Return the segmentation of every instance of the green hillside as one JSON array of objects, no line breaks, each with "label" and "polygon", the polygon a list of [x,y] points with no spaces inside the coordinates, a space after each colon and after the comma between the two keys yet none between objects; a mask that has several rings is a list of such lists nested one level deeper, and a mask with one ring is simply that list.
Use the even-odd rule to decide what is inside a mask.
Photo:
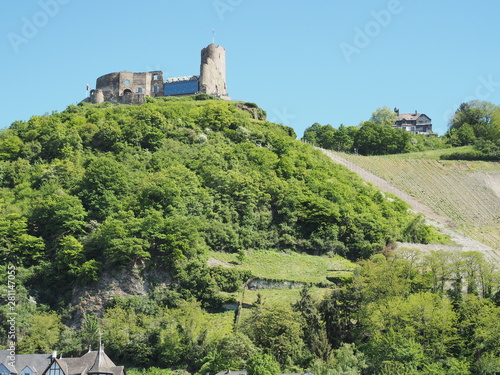
[{"label": "green hillside", "polygon": [[[206,258],[207,250],[229,252],[252,249],[297,251],[317,255],[331,253],[355,259],[368,257],[395,241],[421,233],[422,242],[437,237],[408,212],[405,203],[388,199],[343,167],[331,163],[319,152],[295,140],[295,134],[290,128],[254,119],[255,105],[243,106],[254,111],[238,110],[240,103],[190,99],[156,100],[141,106],[118,106],[82,104],[48,116],[35,116],[26,122],[16,122],[2,134],[0,143],[2,199],[0,203],[3,236],[0,257],[3,262],[25,267],[38,266],[33,285],[41,286],[41,299],[54,307],[67,304],[73,285],[95,283],[103,270],[139,264],[163,268],[176,278],[189,279],[194,272],[185,273],[188,264],[199,272],[206,272],[197,260]],[[200,294],[198,284],[192,292],[207,306],[220,303],[215,295]],[[58,295],[46,295],[45,291],[62,282]]]},{"label": "green hillside", "polygon": [[[64,111],[13,123],[0,137],[0,326],[8,332],[10,307],[15,305],[17,353],[49,353],[56,349],[68,356],[81,354],[102,340],[114,361],[138,368],[132,375],[171,375],[170,369],[181,369],[200,374],[242,369],[250,363],[272,362],[284,372],[347,373],[394,374],[398,373],[467,374],[483,368],[497,368],[499,303],[498,272],[478,254],[450,254],[439,250],[430,254],[393,254],[395,242],[442,243],[448,240],[407,209],[409,205],[394,196],[383,193],[314,148],[297,140],[292,128],[265,121],[265,112],[252,103],[221,101],[204,96],[150,99],[142,106],[81,103]],[[273,289],[265,284],[274,282],[313,289]],[[267,289],[242,285],[255,278]],[[0,335],[0,347],[7,348],[11,344],[8,338]],[[241,304],[240,314],[223,309]]]}]

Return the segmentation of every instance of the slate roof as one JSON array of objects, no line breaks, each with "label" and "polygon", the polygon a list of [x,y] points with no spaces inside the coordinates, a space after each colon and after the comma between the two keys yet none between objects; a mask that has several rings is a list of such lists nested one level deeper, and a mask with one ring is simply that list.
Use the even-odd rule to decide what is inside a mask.
[{"label": "slate roof", "polygon": [[116,366],[111,359],[107,356],[102,348],[97,351],[90,351],[78,358],[64,358],[56,360],[66,375],[87,375],[100,373],[101,374],[120,375],[124,374],[124,366]]},{"label": "slate roof", "polygon": [[[55,361],[66,375],[85,375],[98,374],[121,375],[127,375],[123,366],[116,366],[110,358],[105,353],[102,347],[97,351],[89,351],[81,357],[71,358],[56,358]],[[41,354],[19,355],[16,356],[15,368],[8,366],[8,357],[10,352],[7,350],[0,350],[0,363],[7,367],[12,374],[17,374],[22,375],[21,372],[27,365],[32,369],[34,375],[42,375],[49,367],[52,363],[53,357],[49,354]]]},{"label": "slate roof", "polygon": [[22,370],[27,366],[33,371],[33,374],[41,375],[49,366],[52,360],[52,354],[22,354],[16,355],[15,368],[8,365],[11,361],[7,358],[11,355],[9,350],[0,350],[0,363],[4,365],[12,374],[21,374]]},{"label": "slate roof", "polygon": [[406,120],[411,121],[415,121],[421,116],[426,116],[427,118],[429,117],[424,114],[418,113],[403,113],[398,115],[396,121],[401,121]]}]

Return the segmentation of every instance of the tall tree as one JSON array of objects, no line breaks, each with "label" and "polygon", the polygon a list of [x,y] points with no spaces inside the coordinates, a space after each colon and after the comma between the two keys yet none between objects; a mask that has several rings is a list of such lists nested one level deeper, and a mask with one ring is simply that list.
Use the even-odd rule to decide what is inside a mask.
[{"label": "tall tree", "polygon": [[370,121],[380,125],[389,126],[395,125],[397,117],[397,113],[390,109],[386,106],[383,107],[377,108],[372,114],[370,120]]},{"label": "tall tree", "polygon": [[301,356],[304,345],[302,338],[302,328],[300,315],[292,310],[289,306],[274,305],[272,306],[263,305],[255,309],[248,321],[246,330],[256,346],[269,351],[283,367],[291,365]]}]

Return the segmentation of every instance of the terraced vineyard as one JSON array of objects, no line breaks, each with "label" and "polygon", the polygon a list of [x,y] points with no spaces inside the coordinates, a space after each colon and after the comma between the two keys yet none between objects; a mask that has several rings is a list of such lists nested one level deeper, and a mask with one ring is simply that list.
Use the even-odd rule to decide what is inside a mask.
[{"label": "terraced vineyard", "polygon": [[444,161],[428,159],[413,159],[392,157],[369,157],[328,152],[329,154],[336,155],[373,174],[405,192],[431,208],[438,214],[450,219],[453,225],[472,238],[485,244],[496,250],[500,250],[500,163],[459,161]]}]

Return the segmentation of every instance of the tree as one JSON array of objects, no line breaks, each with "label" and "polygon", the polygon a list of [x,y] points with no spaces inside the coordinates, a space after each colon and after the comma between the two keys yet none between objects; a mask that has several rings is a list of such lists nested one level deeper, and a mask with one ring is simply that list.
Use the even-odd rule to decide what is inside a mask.
[{"label": "tree", "polygon": [[473,127],[467,123],[464,123],[461,127],[457,129],[456,134],[461,146],[473,145],[476,140],[476,135],[475,135]]},{"label": "tree", "polygon": [[0,160],[15,160],[18,158],[23,146],[23,142],[21,138],[7,131],[5,131],[2,138],[0,138]]},{"label": "tree", "polygon": [[99,321],[96,315],[91,313],[88,313],[84,311],[81,326],[80,335],[82,343],[85,347],[97,347],[100,337]]},{"label": "tree", "polygon": [[353,127],[345,127],[344,125],[340,125],[338,129],[334,129],[331,125],[322,125],[318,123],[315,123],[307,128],[304,132],[303,140],[316,146],[328,149],[344,152],[351,152],[353,141],[357,128]]},{"label": "tree", "polygon": [[377,367],[385,361],[394,361],[402,363],[415,369],[421,368],[427,363],[432,363],[451,356],[458,340],[457,329],[457,316],[449,300],[438,295],[430,293],[418,293],[405,297],[390,297],[367,305],[362,316],[363,322],[366,326],[369,337],[369,348],[368,353]]},{"label": "tree", "polygon": [[342,344],[340,348],[334,352],[335,354],[330,363],[316,359],[313,363],[309,371],[315,375],[358,375],[367,367],[364,354],[356,349],[355,344]]},{"label": "tree", "polygon": [[500,362],[498,359],[500,356],[500,328],[497,323],[500,319],[500,308],[495,306],[492,302],[487,299],[481,299],[473,295],[466,296],[458,311],[459,315],[459,329],[463,340],[465,356],[473,360],[472,368],[475,369],[474,373],[483,374],[491,373],[483,370],[487,367],[495,367],[496,372],[500,370]]},{"label": "tree", "polygon": [[84,264],[84,253],[83,246],[77,239],[72,236],[64,236],[59,242],[58,248],[56,252],[55,264],[56,270],[62,274],[67,274],[73,277],[79,275],[79,269],[83,262]]},{"label": "tree", "polygon": [[356,134],[353,145],[356,150],[361,154],[366,155],[375,155],[384,153],[385,149],[381,135],[383,134],[383,125],[378,124],[371,122],[364,122]]},{"label": "tree", "polygon": [[135,215],[130,211],[121,211],[112,217],[108,217],[97,230],[93,234],[86,245],[89,253],[102,253],[104,257],[100,254],[101,260],[106,261],[116,266],[122,267],[134,263],[140,263],[146,260],[150,259],[151,255],[148,250],[150,245],[147,240],[142,237],[141,233],[142,220],[133,216]]},{"label": "tree", "polygon": [[86,208],[91,212],[93,217],[101,219],[114,210],[117,210],[121,204],[120,198],[124,196],[127,190],[128,182],[128,174],[123,163],[119,163],[112,158],[105,156],[100,156],[90,160],[85,170],[80,186],[80,191],[79,195],[85,203]]},{"label": "tree", "polygon": [[472,128],[476,138],[481,138],[491,140],[495,140],[495,136],[499,128],[500,123],[497,123],[497,119],[498,107],[491,103],[483,101],[474,100],[466,103],[462,103],[455,113],[451,120],[450,127],[450,131],[457,130],[457,131],[466,124]]},{"label": "tree", "polygon": [[423,260],[424,267],[429,271],[425,273],[425,277],[429,279],[432,293],[444,294],[447,282],[451,279],[453,272],[453,260],[452,255],[448,252],[431,250],[430,252],[424,255]]},{"label": "tree", "polygon": [[319,308],[320,304],[312,298],[309,287],[302,289],[300,294],[301,298],[296,303],[292,305],[293,310],[300,313],[302,317],[303,329],[303,335],[304,341],[309,350],[319,358],[325,361],[328,361],[332,353],[332,349],[328,341],[325,323],[322,318]]},{"label": "tree", "polygon": [[358,290],[349,285],[334,289],[321,303],[319,309],[322,315],[322,319],[325,323],[326,333],[329,341],[333,348],[337,349],[344,343],[349,342],[353,342],[356,334],[357,322],[357,316],[360,308],[361,296]]},{"label": "tree", "polygon": [[80,234],[85,224],[84,220],[86,213],[79,198],[65,192],[61,189],[51,188],[50,191],[33,200],[29,222],[37,234],[47,240],[53,240],[63,234]]},{"label": "tree", "polygon": [[247,361],[256,354],[256,348],[249,338],[241,332],[235,332],[230,335],[226,336],[220,340],[212,351],[203,360],[204,363],[197,374],[204,375],[208,373],[213,374],[226,370],[240,370],[247,367]]},{"label": "tree", "polygon": [[27,330],[19,335],[20,339],[18,346],[20,353],[30,354],[37,353],[50,353],[56,346],[59,341],[62,328],[61,318],[54,312],[49,313],[39,313],[32,316]]},{"label": "tree", "polygon": [[405,297],[410,294],[412,285],[412,279],[417,275],[408,271],[409,267],[409,261],[405,259],[393,258],[387,257],[382,254],[377,254],[368,260],[364,260],[359,263],[361,267],[353,281],[352,287],[361,294],[360,298],[367,303],[385,299],[386,297],[399,296]]},{"label": "tree", "polygon": [[208,128],[215,131],[220,131],[229,128],[236,129],[239,125],[243,125],[241,117],[236,116],[236,110],[225,102],[207,101],[202,107],[198,120],[198,124],[203,128]]},{"label": "tree", "polygon": [[42,238],[36,237],[28,234],[28,230],[27,219],[17,214],[10,214],[0,218],[0,262],[3,264],[9,264],[29,266],[37,264],[44,255],[45,244]]},{"label": "tree", "polygon": [[291,307],[278,305],[264,305],[254,310],[246,325],[246,330],[249,336],[257,346],[264,350],[268,350],[284,368],[292,364],[301,356],[304,344],[302,340],[302,329],[301,320],[299,314],[292,311]]},{"label": "tree", "polygon": [[247,371],[248,375],[278,375],[280,371],[279,363],[270,355],[266,354],[257,353],[248,360]]},{"label": "tree", "polygon": [[303,140],[311,144],[316,146],[320,144],[319,143],[318,137],[322,127],[322,125],[316,122],[309,127],[305,129],[303,137]]},{"label": "tree", "polygon": [[397,117],[397,112],[393,111],[386,106],[380,108],[378,108],[373,112],[369,121],[370,121],[379,125],[390,126],[395,125]]},{"label": "tree", "polygon": [[341,124],[338,129],[335,133],[333,139],[332,149],[341,152],[352,152],[353,142],[355,134],[357,128],[352,126],[348,127]]},{"label": "tree", "polygon": [[410,147],[410,134],[407,132],[399,129],[395,129],[386,125],[382,125],[371,121],[363,122],[356,135],[354,141],[354,148],[357,149],[360,154],[367,155],[379,155],[401,153],[406,152]]}]

